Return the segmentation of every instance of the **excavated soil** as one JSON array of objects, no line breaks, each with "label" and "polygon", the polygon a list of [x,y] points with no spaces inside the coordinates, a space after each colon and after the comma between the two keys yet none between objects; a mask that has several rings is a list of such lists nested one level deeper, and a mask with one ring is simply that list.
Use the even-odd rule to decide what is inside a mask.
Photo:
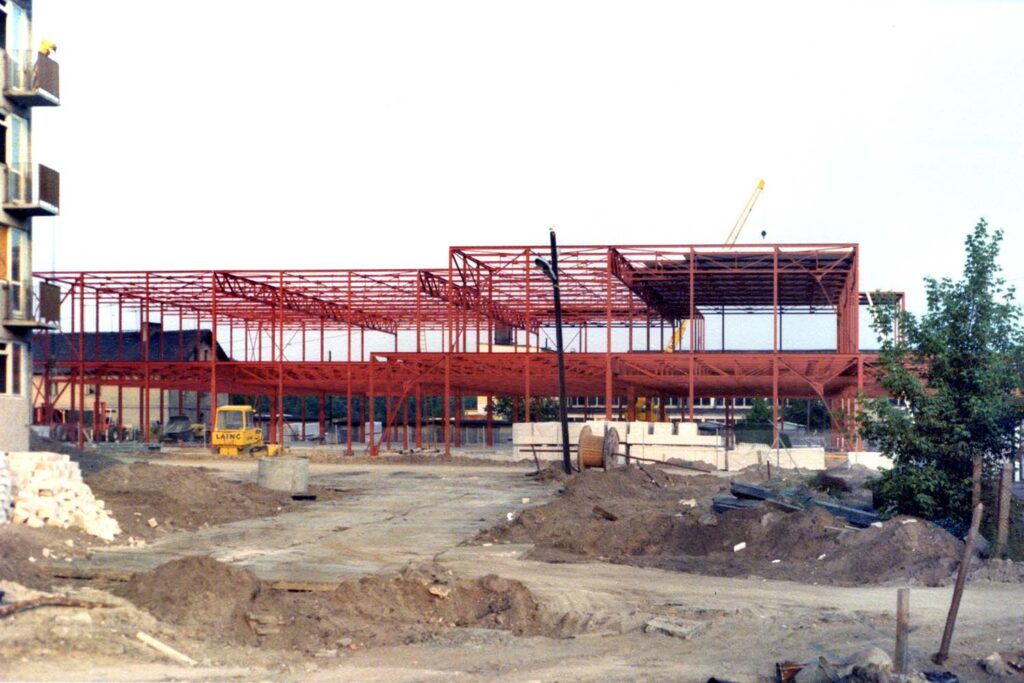
[{"label": "excavated soil", "polygon": [[983,562],[975,561],[972,565],[972,570],[970,576],[971,581],[988,581],[1000,583],[1024,583],[1024,562],[1015,562],[1009,559],[991,559]]},{"label": "excavated soil", "polygon": [[[524,510],[518,518],[477,535],[477,542],[534,543],[533,559],[556,561],[606,560],[612,562],[726,576],[753,576],[843,585],[882,583],[910,580],[928,586],[948,583],[962,553],[963,543],[940,528],[922,520],[902,517],[886,521],[882,526],[859,530],[848,529],[842,520],[819,508],[787,513],[764,506],[718,514],[711,511],[711,498],[728,486],[722,479],[701,475],[686,477],[668,476],[653,469],[620,468],[611,471],[589,470],[566,481],[563,494],[547,505]],[[609,521],[595,506],[616,518]]]},{"label": "excavated soil", "polygon": [[279,591],[263,587],[252,573],[205,557],[177,559],[133,578],[119,593],[157,618],[213,643],[256,646],[312,652],[442,639],[456,628],[497,629],[520,635],[552,634],[538,604],[524,584],[492,575],[473,580],[456,577],[438,565],[411,566],[395,574],[375,576],[344,582],[335,591],[306,593]]},{"label": "excavated soil", "polygon": [[57,563],[70,559],[77,559],[87,555],[91,545],[102,544],[100,540],[73,529],[62,530],[50,527],[34,529],[24,525],[6,524],[0,526],[0,580],[12,581],[36,589],[46,589],[54,583],[54,577],[40,569],[42,562]]},{"label": "excavated soil", "polygon": [[[97,498],[103,500],[120,524],[124,534],[118,541],[129,536],[150,540],[175,530],[188,530],[250,518],[279,514],[309,504],[292,500],[289,494],[266,489],[251,483],[241,484],[227,481],[209,469],[132,463],[111,466],[84,478]],[[345,493],[331,488],[311,486],[309,492],[318,496],[318,500],[336,499]],[[149,519],[156,520],[157,526],[150,526]]]},{"label": "excavated soil", "polygon": [[[210,470],[139,463],[114,465],[93,459],[91,454],[80,454],[84,461],[99,466],[96,472],[84,478],[97,499],[104,501],[106,507],[119,522],[123,533],[115,538],[114,544],[126,544],[129,538],[151,541],[176,530],[189,530],[256,517],[270,516],[298,509],[310,503],[292,500],[289,494],[265,489],[253,484],[240,484],[225,480]],[[38,589],[49,589],[57,580],[41,566],[86,556],[92,547],[109,545],[104,541],[74,529],[59,529],[48,527],[33,529],[23,525],[0,525],[0,579],[14,581]],[[335,488],[311,486],[309,492],[317,495],[317,501],[338,499],[348,493]],[[149,525],[150,518],[156,521],[156,527]]]},{"label": "excavated soil", "polygon": [[190,557],[169,562],[147,572],[135,575],[120,592],[122,596],[161,620],[181,627],[192,636],[217,643],[249,642],[253,640],[245,615],[260,589],[259,581],[249,571],[232,567],[207,557]]}]

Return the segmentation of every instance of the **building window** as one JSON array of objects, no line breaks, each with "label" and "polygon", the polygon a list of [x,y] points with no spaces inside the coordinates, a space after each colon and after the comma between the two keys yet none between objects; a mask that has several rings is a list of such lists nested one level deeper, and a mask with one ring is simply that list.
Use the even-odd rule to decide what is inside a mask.
[{"label": "building window", "polygon": [[29,245],[28,235],[23,231],[10,227],[0,226],[0,256],[3,260],[0,269],[0,276],[9,283],[9,316],[14,317],[19,317],[27,312],[26,298],[25,294],[31,287],[28,249]]},{"label": "building window", "polygon": [[27,203],[31,201],[32,197],[31,177],[29,172],[30,160],[29,125],[27,120],[22,117],[12,113],[7,115],[5,137],[5,155],[4,160],[8,167],[7,172],[8,178],[7,199],[12,202],[19,203]]},{"label": "building window", "polygon": [[0,342],[0,394],[15,396],[22,395],[24,386],[24,345],[16,342]]}]

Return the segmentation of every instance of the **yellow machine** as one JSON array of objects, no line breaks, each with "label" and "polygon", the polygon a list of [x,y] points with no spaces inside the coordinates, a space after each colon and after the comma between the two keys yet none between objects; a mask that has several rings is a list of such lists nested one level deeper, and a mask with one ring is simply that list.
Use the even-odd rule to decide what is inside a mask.
[{"label": "yellow machine", "polygon": [[276,455],[279,451],[279,444],[265,444],[262,429],[255,423],[255,414],[253,408],[247,404],[217,407],[211,441],[213,452],[222,455],[238,455],[244,453],[264,452],[268,455]]}]

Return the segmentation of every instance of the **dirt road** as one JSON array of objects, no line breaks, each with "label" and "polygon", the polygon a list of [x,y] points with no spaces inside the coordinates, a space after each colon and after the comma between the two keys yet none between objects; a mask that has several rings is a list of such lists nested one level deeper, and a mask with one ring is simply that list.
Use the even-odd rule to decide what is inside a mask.
[{"label": "dirt road", "polygon": [[[810,659],[822,655],[836,660],[870,644],[892,651],[896,586],[843,588],[749,578],[720,578],[602,563],[550,564],[523,559],[529,546],[506,545],[474,546],[460,543],[524,507],[543,504],[559,485],[525,478],[526,468],[361,464],[355,465],[312,465],[313,482],[354,493],[329,503],[314,503],[302,511],[173,534],[143,549],[112,549],[94,554],[90,567],[150,568],[174,557],[203,553],[250,569],[261,579],[326,582],[395,569],[411,561],[436,559],[460,575],[475,576],[492,573],[524,582],[544,604],[550,619],[581,635],[569,639],[515,638],[507,632],[468,630],[457,640],[375,648],[324,659],[296,657],[276,662],[254,655],[250,666],[217,666],[189,669],[158,663],[96,658],[58,657],[10,663],[6,677],[44,679],[160,680],[165,678],[398,681],[463,680],[559,681],[704,680],[713,675],[738,681],[755,681],[771,671],[774,661]],[[953,651],[977,655],[1024,645],[1024,585],[978,583],[969,585],[960,613]],[[911,660],[923,669],[939,640],[952,589],[915,587],[912,592]],[[654,615],[703,623],[703,629],[689,640],[643,631],[643,624]],[[216,462],[226,477],[244,481],[254,476],[255,462]]]}]

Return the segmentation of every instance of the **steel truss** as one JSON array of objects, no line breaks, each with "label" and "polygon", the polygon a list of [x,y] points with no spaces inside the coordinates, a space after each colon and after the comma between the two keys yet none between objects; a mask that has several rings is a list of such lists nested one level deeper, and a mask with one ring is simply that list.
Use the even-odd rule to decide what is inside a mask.
[{"label": "steel truss", "polygon": [[[284,441],[284,396],[320,396],[321,435],[324,431],[324,397],[345,395],[348,418],[346,451],[352,453],[352,399],[367,401],[369,423],[382,418],[385,433],[364,435],[375,454],[397,425],[421,424],[423,397],[441,398],[445,453],[458,444],[460,396],[471,395],[538,398],[558,393],[555,355],[542,348],[542,335],[554,325],[553,297],[548,280],[533,264],[534,257],[546,255],[546,246],[450,247],[447,267],[431,269],[317,270],[118,271],[37,273],[35,278],[61,287],[65,324],[59,339],[69,353],[50,354],[51,333],[41,333],[34,371],[43,377],[34,396],[44,422],[53,422],[53,404],[67,391],[72,405],[86,409],[86,386],[96,387],[93,414],[97,417],[101,387],[116,387],[120,428],[123,390],[139,389],[143,438],[149,440],[149,389],[210,392],[212,414],[219,392],[271,397],[271,435]],[[611,419],[617,401],[631,418],[636,395],[686,398],[680,418],[693,420],[696,398],[770,396],[777,430],[780,400],[790,397],[823,399],[839,426],[835,448],[860,448],[850,429],[859,397],[882,394],[874,378],[875,354],[859,351],[858,315],[867,295],[860,290],[857,244],[809,244],[803,245],[629,245],[560,247],[559,260],[563,322],[572,341],[565,361],[569,394],[604,397],[605,419]],[[773,348],[755,352],[707,349],[706,316],[771,315]],[[781,314],[832,314],[836,320],[835,348],[816,352],[783,350],[781,343]],[[223,347],[230,360],[169,348],[144,338],[176,327],[179,347],[185,330],[209,330],[212,348]],[[124,352],[125,313],[144,330],[138,358]],[[675,353],[663,353],[665,335],[686,319],[691,324]],[[366,331],[393,336],[393,348],[366,350]],[[117,351],[99,349],[99,335],[86,335],[98,331],[118,334]],[[328,338],[345,337],[343,358],[325,352]],[[386,396],[386,416],[374,416],[374,397]],[[78,439],[83,440],[83,410],[78,410]],[[511,343],[499,344],[499,337],[512,335]]]}]

